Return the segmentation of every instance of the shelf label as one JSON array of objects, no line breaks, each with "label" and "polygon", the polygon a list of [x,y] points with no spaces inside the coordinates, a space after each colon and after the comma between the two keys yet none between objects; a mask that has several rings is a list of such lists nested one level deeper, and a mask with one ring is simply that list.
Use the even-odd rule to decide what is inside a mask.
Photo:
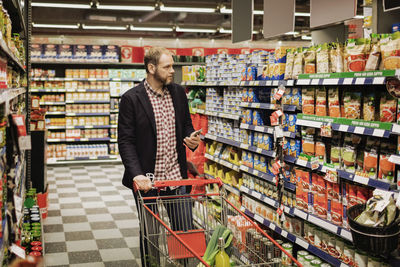
[{"label": "shelf label", "polygon": [[392,155],[389,157],[389,161],[395,164],[400,164],[400,156],[396,155]]},{"label": "shelf label", "polygon": [[286,85],[289,86],[293,86],[294,84],[294,80],[288,80]]},{"label": "shelf label", "polygon": [[264,200],[264,202],[270,205],[275,207],[276,203],[276,201],[268,197],[267,196]]},{"label": "shelf label", "polygon": [[260,175],[259,174],[259,171],[257,170],[253,170],[252,174],[256,176]]},{"label": "shelf label", "polygon": [[274,86],[278,86],[279,82],[280,81],[275,81],[277,80],[273,81],[272,82],[273,87]]},{"label": "shelf label", "polygon": [[255,126],[254,130],[255,128],[255,131],[259,131],[263,132],[264,131],[264,127],[260,126]]},{"label": "shelf label", "polygon": [[375,129],[373,133],[374,136],[383,137],[385,132],[385,130],[379,129]]},{"label": "shelf label", "polygon": [[244,192],[248,194],[249,193],[249,189],[247,187],[243,186],[242,185],[240,189],[243,193]]},{"label": "shelf label", "polygon": [[309,79],[301,79],[297,80],[297,85],[309,85],[310,81]]},{"label": "shelf label", "polygon": [[241,143],[240,146],[240,148],[244,149],[248,149],[249,147],[249,145]]},{"label": "shelf label", "polygon": [[326,229],[334,233],[337,233],[338,227],[336,225],[329,223],[314,216],[310,215],[308,219],[308,221],[309,221],[319,226],[324,229]]},{"label": "shelf label", "polygon": [[272,81],[266,81],[266,85],[269,86],[273,85],[272,84]]},{"label": "shelf label", "polygon": [[10,251],[19,257],[23,259],[27,258],[26,257],[26,253],[24,249],[23,249],[19,246],[13,243],[10,248]]},{"label": "shelf label", "polygon": [[319,79],[312,79],[311,81],[311,85],[318,85],[319,83]]},{"label": "shelf label", "polygon": [[341,231],[341,236],[347,239],[348,240],[352,241],[352,237],[351,232],[342,228]]},{"label": "shelf label", "polygon": [[249,167],[243,165],[239,168],[246,172],[249,172]]},{"label": "shelf label", "polygon": [[329,79],[324,79],[323,84],[326,85],[337,85],[339,83],[339,79],[335,79],[329,78],[331,79],[327,78]]},{"label": "shelf label", "polygon": [[258,222],[263,223],[264,219],[260,216],[257,214],[256,213],[254,217],[256,219],[254,220],[260,221]]},{"label": "shelf label", "polygon": [[301,166],[306,167],[308,162],[307,161],[302,159],[298,159],[296,162],[296,164]]},{"label": "shelf label", "polygon": [[366,128],[360,127],[355,127],[354,132],[356,134],[363,134],[365,129]]},{"label": "shelf label", "polygon": [[257,148],[256,151],[258,153],[262,153],[263,150],[261,148]]},{"label": "shelf label", "polygon": [[249,125],[247,124],[241,124],[241,128],[246,129],[250,128],[249,127]]},{"label": "shelf label", "polygon": [[261,197],[261,194],[259,192],[253,191],[252,195],[258,199],[262,198]]},{"label": "shelf label", "polygon": [[269,229],[275,230],[276,229],[276,225],[273,223],[271,223],[269,227],[271,228]]},{"label": "shelf label", "polygon": [[392,127],[392,132],[395,133],[400,134],[400,125],[396,123],[394,123]]},{"label": "shelf label", "polygon": [[353,78],[345,78],[343,82],[343,85],[351,85],[353,80]]},{"label": "shelf label", "polygon": [[299,217],[305,220],[307,217],[307,213],[304,213],[306,212],[300,210],[296,208],[294,210],[294,214]]},{"label": "shelf label", "polygon": [[368,185],[369,179],[370,178],[363,177],[358,175],[354,175],[354,179],[353,180],[358,183],[365,184],[363,185]]},{"label": "shelf label", "polygon": [[286,238],[287,238],[288,234],[289,233],[285,230],[282,230],[281,235]]},{"label": "shelf label", "polygon": [[384,84],[385,81],[385,77],[377,77],[373,79],[373,84]]},{"label": "shelf label", "polygon": [[349,126],[347,125],[340,125],[339,127],[339,131],[346,132],[348,131]]},{"label": "shelf label", "polygon": [[308,249],[309,245],[308,243],[300,238],[297,237],[295,242],[300,246],[306,249]]},{"label": "shelf label", "polygon": [[355,84],[358,85],[363,85],[365,82],[365,78],[356,78]]},{"label": "shelf label", "polygon": [[253,106],[255,108],[260,108],[260,103],[253,103],[252,107]]}]

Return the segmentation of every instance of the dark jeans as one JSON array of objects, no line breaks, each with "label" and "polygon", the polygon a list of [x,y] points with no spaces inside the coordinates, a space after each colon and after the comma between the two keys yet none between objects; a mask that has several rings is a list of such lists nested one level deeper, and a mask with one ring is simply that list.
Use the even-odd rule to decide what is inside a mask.
[{"label": "dark jeans", "polygon": [[[139,213],[140,227],[140,246],[142,265],[143,267],[150,266],[159,266],[160,260],[158,241],[160,230],[159,231],[160,224],[142,205],[138,200],[138,196],[133,192],[137,208]],[[192,203],[190,198],[174,198],[165,200],[164,206],[168,214],[170,224],[172,231],[184,231],[193,229],[192,214]],[[141,197],[167,196],[182,195],[187,195],[186,188],[187,187],[183,186],[173,190],[168,189],[159,191],[157,190],[151,190],[147,193],[141,192]],[[144,200],[144,202],[156,215],[159,212],[157,207],[156,200]],[[149,260],[148,255],[153,256],[153,260]],[[144,239],[146,235],[148,239]]]}]

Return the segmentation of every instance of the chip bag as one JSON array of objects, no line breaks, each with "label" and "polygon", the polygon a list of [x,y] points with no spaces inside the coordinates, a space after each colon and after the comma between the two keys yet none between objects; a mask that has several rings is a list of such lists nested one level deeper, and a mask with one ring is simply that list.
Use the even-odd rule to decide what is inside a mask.
[{"label": "chip bag", "polygon": [[328,73],[330,72],[329,65],[329,47],[327,43],[318,46],[316,55],[317,67],[317,73]]}]

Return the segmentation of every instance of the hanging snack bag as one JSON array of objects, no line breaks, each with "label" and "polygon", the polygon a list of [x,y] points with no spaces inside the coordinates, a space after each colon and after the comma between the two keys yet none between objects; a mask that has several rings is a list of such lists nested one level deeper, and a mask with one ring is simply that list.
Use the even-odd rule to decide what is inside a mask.
[{"label": "hanging snack bag", "polygon": [[380,46],[378,38],[378,34],[371,34],[372,43],[371,50],[368,57],[365,68],[366,71],[371,71],[376,70],[378,69],[381,56],[381,53]]},{"label": "hanging snack bag", "polygon": [[331,72],[335,73],[344,71],[343,64],[343,49],[340,43],[333,43],[330,52]]},{"label": "hanging snack bag", "polygon": [[396,143],[393,139],[388,142],[382,142],[381,145],[379,163],[379,168],[378,179],[384,180],[385,182],[394,183],[395,164],[389,161],[389,158],[391,155],[396,153]]},{"label": "hanging snack bag", "polygon": [[326,103],[327,105],[326,96],[326,87],[316,88],[316,104],[315,115],[320,116],[327,116],[327,108]]},{"label": "hanging snack bag", "polygon": [[318,159],[319,164],[324,164],[326,161],[326,151],[325,144],[322,140],[321,138],[317,138],[316,144],[315,147],[315,155]]},{"label": "hanging snack bag", "polygon": [[293,79],[293,73],[294,55],[294,49],[288,49],[287,52],[287,56],[285,70],[285,74],[284,78],[285,80],[289,79]]},{"label": "hanging snack bag", "polygon": [[368,92],[364,95],[363,108],[363,120],[370,121],[374,121],[375,119],[375,96],[374,92]]},{"label": "hanging snack bag", "polygon": [[315,73],[316,71],[316,54],[315,47],[311,47],[307,49],[303,52],[304,62],[304,73],[309,74]]},{"label": "hanging snack bag", "polygon": [[350,39],[347,41],[346,52],[347,68],[349,72],[355,72],[364,71],[365,69],[366,62],[369,51],[370,45],[370,40],[366,38],[360,38],[356,39]]},{"label": "hanging snack bag", "polygon": [[327,43],[318,46],[317,51],[316,57],[317,67],[317,73],[328,73],[330,72],[329,65],[329,47]]},{"label": "hanging snack bag", "polygon": [[304,114],[314,115],[315,113],[315,88],[306,88],[302,90],[302,110]]},{"label": "hanging snack bag", "polygon": [[361,111],[361,92],[351,90],[353,91],[346,91],[344,94],[344,109],[345,115],[344,117],[348,119],[360,119]]},{"label": "hanging snack bag", "polygon": [[378,162],[378,157],[379,139],[372,137],[368,137],[366,146],[364,154],[364,173],[368,174],[369,179],[370,178],[376,178],[377,176]]},{"label": "hanging snack bag", "polygon": [[295,114],[286,114],[286,116],[288,119],[288,131],[291,132],[296,133],[297,131],[297,127],[296,123],[297,119],[297,115]]},{"label": "hanging snack bag", "polygon": [[302,74],[303,72],[303,53],[302,48],[298,48],[294,55],[293,75],[293,79],[297,79],[299,74]]},{"label": "hanging snack bag", "polygon": [[400,67],[400,32],[398,31],[388,36],[384,36],[384,38],[381,38],[381,47],[382,59],[383,69],[388,70],[399,69]]},{"label": "hanging snack bag", "polygon": [[381,96],[380,103],[380,121],[383,122],[396,122],[396,118],[397,100],[386,92],[383,92]]},{"label": "hanging snack bag", "polygon": [[329,88],[328,91],[328,102],[329,116],[332,117],[341,117],[340,103],[339,98],[339,89],[337,88]]}]

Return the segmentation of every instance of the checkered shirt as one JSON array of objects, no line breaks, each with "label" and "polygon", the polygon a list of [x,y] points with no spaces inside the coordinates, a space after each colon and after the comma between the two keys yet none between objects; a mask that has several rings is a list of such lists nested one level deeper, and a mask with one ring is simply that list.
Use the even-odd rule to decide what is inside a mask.
[{"label": "checkered shirt", "polygon": [[[166,88],[163,89],[163,93],[161,94],[152,89],[149,83],[145,80],[144,84],[148,96],[152,105],[156,124],[156,133],[157,143],[156,158],[154,174],[155,180],[182,180],[176,147],[175,111],[170,93]],[[171,187],[173,190],[175,187]]]}]

